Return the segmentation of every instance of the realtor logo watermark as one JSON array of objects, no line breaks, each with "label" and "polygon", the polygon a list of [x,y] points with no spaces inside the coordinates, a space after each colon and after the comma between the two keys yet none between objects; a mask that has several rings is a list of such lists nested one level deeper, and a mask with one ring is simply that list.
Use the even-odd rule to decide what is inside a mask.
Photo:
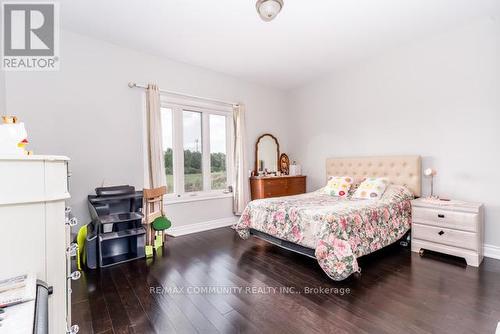
[{"label": "realtor logo watermark", "polygon": [[2,55],[2,69],[8,71],[53,71],[59,69],[59,9],[57,3],[47,2],[4,2],[2,5],[2,46],[3,50]]}]

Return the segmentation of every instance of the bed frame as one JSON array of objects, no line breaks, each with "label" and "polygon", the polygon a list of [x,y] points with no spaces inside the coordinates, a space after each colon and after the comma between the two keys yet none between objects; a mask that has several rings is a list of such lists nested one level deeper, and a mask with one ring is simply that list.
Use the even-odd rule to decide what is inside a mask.
[{"label": "bed frame", "polygon": [[[421,197],[421,156],[410,155],[408,156],[387,156],[365,157],[343,158],[328,158],[326,161],[326,180],[331,176],[353,176],[357,182],[366,177],[387,177],[391,183],[407,186],[413,193],[415,197]],[[250,234],[261,239],[285,249],[296,252],[315,259],[315,250],[311,248],[306,247],[284,240],[275,237],[266,233],[254,229],[250,229]],[[407,234],[400,240],[407,242]]]}]

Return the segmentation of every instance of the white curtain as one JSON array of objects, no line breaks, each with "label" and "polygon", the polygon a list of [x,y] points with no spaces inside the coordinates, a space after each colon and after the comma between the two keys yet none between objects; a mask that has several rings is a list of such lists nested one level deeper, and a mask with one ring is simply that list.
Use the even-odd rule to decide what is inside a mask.
[{"label": "white curtain", "polygon": [[233,109],[234,133],[234,163],[233,198],[233,210],[236,215],[241,215],[248,202],[246,189],[248,181],[246,173],[246,168],[245,139],[246,135],[245,130],[245,110],[244,105],[235,105]]},{"label": "white curtain", "polygon": [[147,132],[147,137],[148,163],[149,185],[150,188],[156,188],[166,185],[166,179],[164,163],[164,155],[162,145],[162,134],[160,108],[160,95],[158,86],[154,84],[149,84],[146,91],[146,110]]}]

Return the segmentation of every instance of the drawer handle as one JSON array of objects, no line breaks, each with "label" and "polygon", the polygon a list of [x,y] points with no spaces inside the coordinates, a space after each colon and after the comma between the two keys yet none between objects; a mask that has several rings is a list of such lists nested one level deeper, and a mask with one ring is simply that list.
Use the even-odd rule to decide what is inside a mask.
[{"label": "drawer handle", "polygon": [[69,328],[68,329],[66,333],[69,334],[75,334],[79,332],[79,326],[77,325],[73,325]]},{"label": "drawer handle", "polygon": [[66,225],[70,225],[68,226],[73,227],[77,225],[78,221],[76,217],[72,217],[71,219],[66,219]]},{"label": "drawer handle", "polygon": [[445,233],[442,229],[440,232],[437,233],[441,236]]},{"label": "drawer handle", "polygon": [[438,218],[445,218],[445,215],[443,214],[438,214]]},{"label": "drawer handle", "polygon": [[67,278],[75,281],[79,279],[80,279],[81,275],[81,272],[79,271],[75,271],[71,273]]},{"label": "drawer handle", "polygon": [[74,243],[72,243],[67,249],[66,251],[68,256],[71,257],[75,257],[77,254],[78,248],[78,244]]}]

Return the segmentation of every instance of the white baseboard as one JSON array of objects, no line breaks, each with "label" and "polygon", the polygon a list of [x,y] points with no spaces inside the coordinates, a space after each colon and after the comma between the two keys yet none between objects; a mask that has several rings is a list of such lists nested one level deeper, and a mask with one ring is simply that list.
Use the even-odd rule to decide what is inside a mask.
[{"label": "white baseboard", "polygon": [[483,247],[484,252],[484,256],[487,257],[496,259],[500,259],[500,247],[492,245],[484,244],[484,249]]},{"label": "white baseboard", "polygon": [[238,217],[234,216],[235,217],[230,217],[214,220],[186,225],[185,226],[173,227],[168,230],[167,234],[175,237],[183,235],[205,231],[218,228],[223,227],[229,226],[238,221]]}]

